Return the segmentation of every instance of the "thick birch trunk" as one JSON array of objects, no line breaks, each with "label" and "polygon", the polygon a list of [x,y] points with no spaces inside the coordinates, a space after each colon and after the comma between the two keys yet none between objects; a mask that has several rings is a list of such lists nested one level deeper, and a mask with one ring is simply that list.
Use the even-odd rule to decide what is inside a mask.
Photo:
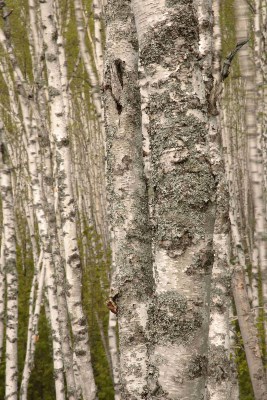
[{"label": "thick birch trunk", "polygon": [[149,312],[149,320],[152,344],[150,359],[150,388],[151,398],[166,399],[176,398],[185,399],[200,399],[204,397],[207,362],[209,311],[209,298],[210,276],[213,259],[212,242],[215,214],[214,194],[216,189],[208,153],[207,104],[201,68],[211,61],[200,53],[201,46],[205,46],[206,37],[199,36],[198,29],[203,25],[210,26],[210,9],[204,17],[200,25],[195,5],[190,2],[155,2],[132,0],[138,36],[140,60],[149,84],[147,104],[151,153],[151,187],[153,191],[154,274],[156,286],[154,303]]},{"label": "thick birch trunk", "polygon": [[118,305],[109,305],[118,309],[118,315],[120,346],[120,362],[121,398],[127,400],[140,399],[148,395],[148,382],[147,325],[148,317],[147,312],[153,285],[151,262],[151,236],[148,218],[148,201],[143,166],[140,97],[138,85],[138,47],[132,12],[128,2],[114,0],[109,3],[106,14],[107,22],[107,49],[104,73],[105,103],[105,116],[107,139],[107,171],[113,263],[114,271],[111,286],[111,300]]},{"label": "thick birch trunk", "polygon": [[18,339],[17,335],[18,331],[18,283],[16,261],[16,241],[15,226],[14,205],[11,181],[11,171],[8,165],[6,147],[3,142],[3,126],[0,127],[1,160],[1,195],[2,201],[3,223],[4,253],[4,271],[6,278],[6,344],[5,355],[6,359],[5,380],[5,398],[9,400],[17,400],[18,396],[18,349],[17,347]]},{"label": "thick birch trunk", "polygon": [[81,295],[81,268],[77,240],[75,213],[71,183],[70,156],[70,149],[66,123],[64,113],[64,106],[60,73],[60,66],[58,58],[58,51],[55,21],[53,14],[53,2],[49,0],[46,3],[40,2],[41,15],[43,30],[43,36],[46,49],[45,52],[50,101],[50,111],[51,129],[55,142],[56,153],[58,194],[59,206],[63,231],[63,237],[66,265],[66,283],[67,289],[66,294],[73,335],[74,349],[80,374],[84,400],[94,400],[96,397],[96,389],[91,362],[88,338],[88,329],[85,315],[82,308]]}]

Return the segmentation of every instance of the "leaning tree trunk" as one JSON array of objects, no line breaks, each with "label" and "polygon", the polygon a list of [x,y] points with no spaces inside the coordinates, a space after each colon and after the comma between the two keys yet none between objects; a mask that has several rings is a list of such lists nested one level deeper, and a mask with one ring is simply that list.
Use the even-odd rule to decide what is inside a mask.
[{"label": "leaning tree trunk", "polygon": [[202,69],[205,63],[209,65],[209,76],[204,77],[210,81],[211,69],[211,58],[201,53],[212,32],[208,29],[204,37],[199,35],[199,29],[204,26],[210,26],[211,15],[210,4],[199,22],[197,11],[197,2],[149,1],[132,0],[136,24],[139,44],[140,61],[149,85],[146,111],[149,117],[148,129],[151,153],[151,180],[149,184],[149,191],[153,197],[153,245],[155,286],[155,297],[149,312],[150,335],[152,343],[150,351],[150,383],[149,387],[151,398],[164,399],[184,399],[198,400],[204,397],[207,362],[209,315],[209,298],[210,278],[213,261],[212,239],[215,216],[215,197],[216,185],[213,175],[207,142],[208,138],[208,104],[206,96],[211,88],[203,82]]},{"label": "leaning tree trunk", "polygon": [[0,185],[1,189],[3,220],[3,230],[4,250],[4,271],[6,278],[6,344],[5,353],[6,363],[5,376],[6,380],[5,393],[5,398],[9,400],[17,400],[18,396],[18,335],[18,284],[16,260],[16,243],[15,224],[14,205],[11,180],[11,170],[8,164],[6,147],[3,141],[3,125],[0,128],[1,163],[0,167],[1,179]]}]

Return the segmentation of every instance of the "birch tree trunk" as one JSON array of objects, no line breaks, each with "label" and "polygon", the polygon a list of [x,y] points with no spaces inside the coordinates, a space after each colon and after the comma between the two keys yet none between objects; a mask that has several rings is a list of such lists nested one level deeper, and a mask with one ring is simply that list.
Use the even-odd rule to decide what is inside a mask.
[{"label": "birch tree trunk", "polygon": [[147,347],[148,341],[147,334],[148,308],[153,286],[153,281],[151,263],[151,235],[148,218],[148,199],[143,166],[140,97],[138,85],[138,46],[133,17],[129,2],[112,0],[108,5],[106,10],[107,26],[107,47],[104,74],[104,86],[105,116],[107,140],[107,184],[110,214],[113,266],[114,270],[111,286],[111,298],[109,302],[109,307],[118,314],[120,345],[120,365],[121,393],[122,399],[140,399],[148,396],[148,376],[149,372]]},{"label": "birch tree trunk", "polygon": [[55,19],[53,13],[53,1],[49,0],[46,3],[40,2],[41,15],[45,48],[45,54],[48,82],[48,88],[50,99],[50,109],[51,131],[55,141],[58,193],[59,206],[63,231],[63,238],[66,264],[65,264],[67,292],[66,290],[68,308],[73,335],[74,349],[80,374],[84,400],[95,400],[96,396],[96,388],[92,369],[88,338],[88,328],[86,318],[83,311],[81,300],[81,272],[80,257],[78,248],[76,226],[76,216],[71,183],[70,156],[70,148],[66,122],[64,114],[64,106],[60,74],[60,66],[58,58],[58,51]]},{"label": "birch tree trunk", "polygon": [[151,398],[164,399],[204,399],[205,383],[207,371],[207,347],[208,342],[210,277],[213,260],[212,239],[215,215],[215,197],[216,186],[212,172],[207,143],[208,135],[208,104],[205,94],[205,87],[201,69],[211,59],[201,54],[207,38],[199,36],[198,30],[202,26],[210,26],[210,3],[200,22],[196,11],[198,2],[154,2],[133,0],[132,2],[138,34],[140,61],[149,84],[147,101],[148,127],[151,151],[151,178],[150,187],[153,192],[153,243],[155,290],[155,298],[149,312],[149,323],[152,346],[150,353],[150,390]]},{"label": "birch tree trunk", "polygon": [[[258,148],[258,143],[260,139],[257,129],[257,94],[255,70],[252,60],[252,54],[247,44],[239,53],[239,62],[241,73],[244,78],[246,99],[245,108],[245,116],[248,145],[248,165],[251,184],[255,223],[253,241],[253,258],[252,273],[258,276],[258,269],[260,266],[262,277],[264,303],[265,317],[267,310],[267,251],[265,235],[266,227],[266,208],[264,203],[263,190],[263,171],[262,158]],[[249,8],[248,4],[245,0],[235,1],[236,27],[237,42],[247,38],[249,34]],[[267,334],[266,323],[265,324],[265,338]],[[258,292],[254,296],[258,297]]]},{"label": "birch tree trunk", "polygon": [[0,260],[0,362],[2,361],[2,357],[4,341],[4,329],[5,309],[5,283],[4,262],[4,236],[2,231],[1,237],[1,241]]},{"label": "birch tree trunk", "polygon": [[26,353],[23,370],[21,383],[20,390],[20,400],[26,400],[27,398],[28,386],[30,375],[34,365],[34,359],[35,345],[37,341],[39,336],[38,331],[38,324],[40,312],[43,289],[45,269],[44,267],[38,275],[39,276],[38,283],[38,289],[36,295],[36,303],[34,308],[34,297],[35,285],[37,280],[37,271],[39,272],[39,268],[42,262],[43,252],[41,252],[38,263],[36,266],[36,272],[33,279],[29,302],[29,318],[28,327],[27,342]]},{"label": "birch tree trunk", "polygon": [[[217,204],[216,211],[216,216],[213,239],[214,258],[214,262],[212,270],[211,289],[210,315],[209,338],[208,380],[207,383],[207,398],[210,400],[237,400],[233,393],[233,388],[236,384],[236,375],[234,369],[234,364],[230,357],[230,330],[229,311],[231,307],[231,301],[230,240],[229,199],[227,180],[225,175],[221,143],[220,108],[220,100],[218,97],[217,102],[213,107],[213,115],[210,116],[209,135],[209,150],[212,166],[214,176],[218,182],[216,200]],[[221,69],[220,65],[221,47],[220,16],[220,0],[215,0],[213,4],[214,27],[213,36],[213,48],[208,40],[205,51],[207,55],[213,53],[213,66],[214,88],[219,84],[221,89]],[[205,2],[199,3],[199,13],[205,15]],[[201,30],[205,34],[206,25],[203,24]],[[208,66],[207,75],[209,70],[209,64]]]},{"label": "birch tree trunk", "polygon": [[[77,24],[78,37],[79,41],[79,46],[81,53],[82,58],[91,84],[92,90],[92,98],[97,114],[97,116],[102,123],[102,117],[101,102],[100,98],[99,87],[99,83],[98,76],[95,74],[93,66],[94,63],[92,58],[86,45],[86,37],[83,17],[82,10],[82,0],[75,0],[74,3],[75,9],[75,13]],[[99,51],[98,54],[99,56]]]},{"label": "birch tree trunk", "polygon": [[254,319],[249,304],[245,286],[244,271],[242,267],[236,266],[235,268],[232,285],[235,303],[241,332],[246,354],[249,370],[255,398],[255,400],[264,400],[267,396],[267,384],[266,377],[261,357],[257,334],[257,330],[254,324]]},{"label": "birch tree trunk", "polygon": [[6,347],[5,351],[6,363],[5,376],[6,380],[5,393],[5,398],[9,400],[17,400],[18,396],[18,350],[17,346],[18,342],[18,283],[16,261],[16,242],[15,225],[14,206],[11,179],[11,171],[8,164],[6,147],[3,141],[3,126],[0,127],[1,163],[1,195],[2,201],[3,223],[4,255],[4,272],[6,276],[6,291],[7,295],[6,306]]},{"label": "birch tree trunk", "polygon": [[121,398],[120,393],[120,389],[119,385],[120,381],[119,374],[119,361],[117,343],[116,333],[117,321],[116,315],[114,314],[110,311],[109,316],[108,335],[109,343],[109,347],[111,359],[113,376],[113,380],[115,396],[114,399],[116,400],[120,400]]}]

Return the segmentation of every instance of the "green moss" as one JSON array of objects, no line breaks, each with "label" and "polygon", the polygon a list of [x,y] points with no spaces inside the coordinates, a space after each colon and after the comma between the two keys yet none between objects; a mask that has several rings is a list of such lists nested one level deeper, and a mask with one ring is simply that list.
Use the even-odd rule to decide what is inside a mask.
[{"label": "green moss", "polygon": [[237,367],[238,377],[240,396],[240,400],[254,400],[253,390],[250,378],[243,342],[241,334],[239,328],[238,322],[235,323],[236,334],[235,339],[236,343],[235,348],[235,362]]}]

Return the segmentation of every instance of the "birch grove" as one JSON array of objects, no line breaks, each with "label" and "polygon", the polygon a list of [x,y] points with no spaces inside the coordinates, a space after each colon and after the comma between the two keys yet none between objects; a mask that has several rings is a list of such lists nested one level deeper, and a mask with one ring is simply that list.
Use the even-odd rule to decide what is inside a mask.
[{"label": "birch grove", "polygon": [[17,400],[157,400],[264,400],[267,395],[266,359],[267,349],[267,258],[266,225],[267,155],[266,138],[267,0],[197,0],[177,2],[173,0],[24,0],[0,0],[0,305],[0,399]]}]

